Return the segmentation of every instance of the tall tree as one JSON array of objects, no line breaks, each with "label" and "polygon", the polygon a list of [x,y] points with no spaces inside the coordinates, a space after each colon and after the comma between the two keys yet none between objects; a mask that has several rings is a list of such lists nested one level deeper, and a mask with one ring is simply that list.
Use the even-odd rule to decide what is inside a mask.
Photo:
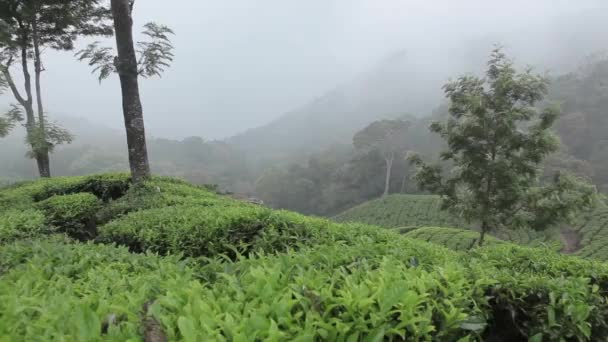
[{"label": "tall tree", "polygon": [[111,47],[100,47],[98,42],[92,43],[85,49],[76,53],[80,60],[89,60],[89,65],[94,66],[94,72],[99,72],[99,81],[108,77],[113,71],[119,75],[121,85],[123,113],[126,131],[130,169],[134,181],[138,182],[150,176],[150,168],[147,149],[143,113],[139,90],[138,77],[160,76],[165,67],[173,60],[173,47],[170,42],[168,35],[174,33],[168,27],[151,23],[146,24],[144,33],[151,41],[138,43],[139,50],[135,49],[132,30],[133,23],[132,12],[135,0],[111,0],[111,6],[115,32],[117,56],[113,56]]},{"label": "tall tree", "polygon": [[539,183],[540,166],[544,159],[558,148],[558,141],[550,131],[559,111],[553,108],[546,108],[540,112],[535,106],[547,93],[548,81],[546,77],[535,74],[529,69],[524,72],[518,72],[512,63],[499,48],[491,54],[485,79],[472,76],[463,76],[443,87],[451,102],[448,122],[433,122],[430,130],[441,135],[447,144],[447,150],[441,153],[441,159],[453,165],[453,169],[446,175],[439,165],[426,165],[419,156],[412,156],[411,161],[419,167],[415,177],[422,188],[443,196],[443,206],[462,216],[470,222],[477,221],[481,227],[479,246],[483,244],[485,234],[492,229],[524,226],[539,230],[571,217],[576,212],[592,204],[595,195],[595,188],[568,175],[555,175],[553,184],[545,185]]},{"label": "tall tree", "polygon": [[[51,175],[49,156],[56,145],[70,142],[72,138],[68,132],[56,124],[49,121],[43,107],[42,96],[41,74],[44,70],[42,59],[42,51],[46,48],[61,50],[70,50],[74,48],[74,42],[79,36],[98,35],[106,35],[112,32],[106,21],[109,17],[109,10],[103,6],[103,0],[0,0],[0,79],[9,88],[25,115],[14,115],[16,106],[7,114],[12,120],[5,119],[4,122],[14,122],[15,117],[24,120],[27,133],[27,143],[31,146],[30,156],[36,159],[40,176],[47,177]],[[24,82],[23,89],[19,90],[15,82],[11,71],[15,61],[19,61]],[[34,105],[30,65],[33,61],[34,68],[34,83],[36,99],[36,111]]]},{"label": "tall tree", "polygon": [[383,120],[374,122],[353,136],[353,143],[356,149],[364,154],[376,152],[381,154],[385,163],[385,183],[383,197],[389,194],[392,170],[395,158],[400,155],[405,155],[405,145],[406,141],[405,137],[410,124],[408,121],[396,120]]}]

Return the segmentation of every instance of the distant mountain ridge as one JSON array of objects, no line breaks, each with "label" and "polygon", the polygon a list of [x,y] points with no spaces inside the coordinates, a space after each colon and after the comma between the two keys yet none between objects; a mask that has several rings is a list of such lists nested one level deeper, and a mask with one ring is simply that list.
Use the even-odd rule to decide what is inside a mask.
[{"label": "distant mountain ridge", "polygon": [[438,96],[428,97],[429,92],[439,94],[440,89],[435,88],[436,80],[431,80],[422,70],[409,63],[407,53],[400,51],[386,59],[371,71],[349,83],[340,86],[308,104],[293,111],[264,126],[252,129],[228,139],[229,143],[247,151],[279,156],[286,153],[297,152],[310,152],[334,143],[350,143],[354,133],[371,122],[381,118],[397,118],[409,112],[417,116],[428,114],[437,102]]}]

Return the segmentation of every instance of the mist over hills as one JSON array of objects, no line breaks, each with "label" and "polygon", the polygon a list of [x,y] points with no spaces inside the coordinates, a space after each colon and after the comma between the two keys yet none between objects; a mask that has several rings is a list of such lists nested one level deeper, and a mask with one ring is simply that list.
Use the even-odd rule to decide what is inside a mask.
[{"label": "mist over hills", "polygon": [[388,56],[367,72],[346,82],[329,92],[265,125],[251,129],[226,140],[232,144],[251,153],[280,157],[297,152],[312,152],[334,143],[350,143],[354,133],[373,120],[395,118],[407,115],[418,117],[431,115],[432,111],[444,102],[442,87],[448,79],[467,73],[480,73],[491,50],[498,45],[503,46],[520,66],[531,65],[539,71],[557,75],[569,72],[576,68],[586,56],[605,49],[603,39],[608,33],[608,12],[587,10],[560,16],[551,21],[536,23],[532,22],[514,31],[499,33],[489,33],[467,42],[426,42],[423,46],[407,47]]}]

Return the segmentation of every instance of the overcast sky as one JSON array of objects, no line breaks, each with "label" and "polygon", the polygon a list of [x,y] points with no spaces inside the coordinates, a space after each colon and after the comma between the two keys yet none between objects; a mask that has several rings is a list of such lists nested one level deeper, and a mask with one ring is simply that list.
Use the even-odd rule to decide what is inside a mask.
[{"label": "overcast sky", "polygon": [[[448,53],[453,47],[497,37],[506,40],[505,45],[513,44],[539,46],[538,42],[526,40],[527,31],[553,27],[575,31],[580,23],[562,19],[582,13],[607,13],[608,7],[603,0],[314,0],[137,0],[134,13],[136,31],[147,21],[157,21],[175,29],[176,61],[161,79],[141,80],[142,99],[148,132],[155,136],[176,137],[198,135],[208,139],[225,137],[268,122],[368,70],[388,55],[399,50],[416,51],[417,58],[436,53]],[[75,62],[72,53],[45,51],[44,100],[51,115],[81,116],[111,127],[121,128],[120,90],[117,78],[112,78],[99,85],[86,64]],[[8,95],[3,95],[0,104],[14,102]],[[552,36],[550,40],[579,39],[574,37]],[[585,51],[572,51],[573,55],[589,53]]]}]

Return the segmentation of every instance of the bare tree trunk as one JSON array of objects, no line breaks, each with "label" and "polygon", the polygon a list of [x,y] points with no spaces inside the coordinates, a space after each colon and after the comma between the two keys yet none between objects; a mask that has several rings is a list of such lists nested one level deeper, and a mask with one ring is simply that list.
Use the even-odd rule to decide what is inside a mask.
[{"label": "bare tree trunk", "polygon": [[46,142],[46,135],[45,120],[42,101],[41,88],[41,74],[42,70],[39,45],[39,37],[38,32],[37,21],[34,17],[32,21],[32,31],[34,47],[35,80],[35,85],[37,102],[38,118],[38,124],[40,132],[45,141],[39,142],[44,145],[37,147],[37,159],[39,167],[40,177],[51,177],[49,151]]},{"label": "bare tree trunk", "polygon": [[385,185],[384,190],[383,197],[387,196],[389,193],[390,184],[392,168],[393,163],[394,159],[394,157],[391,153],[391,157],[385,158],[386,166],[386,170]]},{"label": "bare tree trunk", "polygon": [[400,193],[405,193],[405,189],[407,181],[408,172],[406,170],[406,172],[403,177],[402,180],[401,189]]},{"label": "bare tree trunk", "polygon": [[478,241],[478,246],[481,247],[482,247],[485,240],[485,236],[489,228],[487,222],[485,219],[482,221],[481,228],[480,237]]},{"label": "bare tree trunk", "polygon": [[137,61],[133,42],[131,9],[132,3],[128,0],[111,0],[111,5],[114,22],[118,56],[114,61],[120,78],[122,94],[123,112],[127,137],[128,153],[131,172],[134,182],[138,182],[150,176],[150,170],[147,151],[143,113],[139,92]]}]

